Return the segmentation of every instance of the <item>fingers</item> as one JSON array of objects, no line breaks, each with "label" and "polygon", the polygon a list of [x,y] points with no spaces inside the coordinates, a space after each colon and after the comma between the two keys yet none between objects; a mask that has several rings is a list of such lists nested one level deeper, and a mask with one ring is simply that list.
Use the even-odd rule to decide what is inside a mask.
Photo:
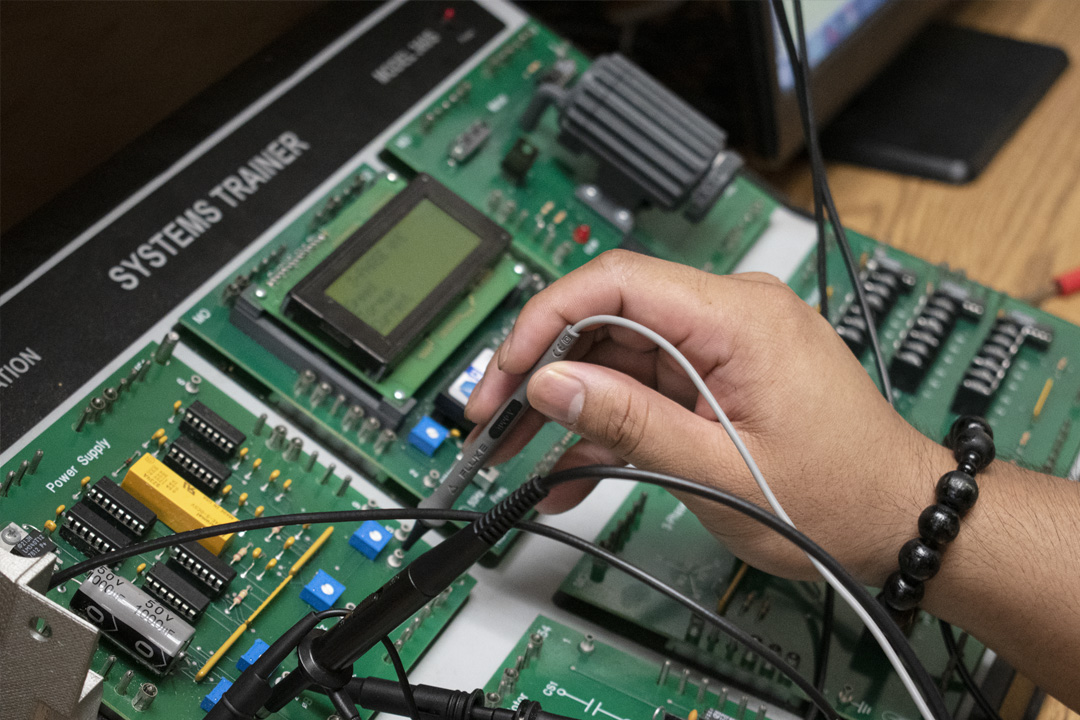
[{"label": "fingers", "polygon": [[[624,461],[611,451],[588,441],[582,440],[570,448],[556,464],[553,470],[555,472],[572,468],[593,465],[624,465]],[[565,512],[579,504],[595,487],[599,481],[595,479],[584,479],[579,481],[560,485],[553,489],[550,495],[538,504],[537,508],[541,513],[554,514]]]},{"label": "fingers", "polygon": [[746,470],[731,459],[735,449],[719,438],[717,425],[697,415],[653,389],[611,369],[586,363],[558,362],[545,367],[530,380],[528,396],[533,408],[625,461],[643,468],[652,468],[690,477],[707,477],[726,472],[749,476]]}]

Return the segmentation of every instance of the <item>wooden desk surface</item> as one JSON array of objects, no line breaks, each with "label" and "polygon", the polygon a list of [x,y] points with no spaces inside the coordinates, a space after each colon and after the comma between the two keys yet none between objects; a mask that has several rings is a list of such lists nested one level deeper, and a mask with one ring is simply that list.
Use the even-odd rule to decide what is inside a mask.
[{"label": "wooden desk surface", "polygon": [[[970,277],[1019,297],[1031,293],[1055,274],[1080,266],[1080,3],[1073,0],[972,0],[952,10],[951,21],[983,30],[1063,47],[1073,63],[978,179],[968,185],[954,186],[835,163],[829,166],[830,181],[842,220],[847,226],[925,259],[965,269]],[[769,178],[799,205],[812,207],[812,188],[805,160]],[[1080,325],[1080,294],[1044,302],[1043,309]],[[1037,720],[1080,720],[1080,715],[1048,697]]]},{"label": "wooden desk surface", "polygon": [[[835,163],[829,165],[830,181],[842,220],[847,226],[925,259],[965,269],[971,278],[1020,297],[1040,287],[1050,276],[1080,266],[1080,3],[1070,0],[973,0],[957,7],[952,14],[955,22],[989,31],[1063,47],[1073,62],[979,178],[967,185],[955,186]],[[810,207],[813,199],[808,167],[804,160],[769,178],[798,204]],[[1080,296],[1047,301],[1042,308],[1080,325]]]}]

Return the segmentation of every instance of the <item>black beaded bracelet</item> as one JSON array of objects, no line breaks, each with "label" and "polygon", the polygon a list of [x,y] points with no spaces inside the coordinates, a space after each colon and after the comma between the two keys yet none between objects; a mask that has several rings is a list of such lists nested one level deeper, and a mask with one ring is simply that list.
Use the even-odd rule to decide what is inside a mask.
[{"label": "black beaded bracelet", "polygon": [[978,498],[979,490],[974,476],[988,466],[995,456],[992,428],[984,419],[972,416],[963,416],[954,423],[944,441],[944,445],[952,450],[958,465],[957,469],[946,473],[939,479],[936,488],[937,503],[926,508],[920,515],[918,521],[919,537],[905,543],[899,553],[899,569],[887,578],[879,598],[902,626],[911,620],[924,595],[924,584],[940,570],[943,550],[958,534],[961,517],[971,509]]}]

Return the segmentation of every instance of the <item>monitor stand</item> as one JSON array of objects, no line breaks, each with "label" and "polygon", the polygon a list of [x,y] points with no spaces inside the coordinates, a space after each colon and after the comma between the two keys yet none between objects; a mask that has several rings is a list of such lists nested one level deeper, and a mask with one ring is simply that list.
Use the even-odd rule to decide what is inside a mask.
[{"label": "monitor stand", "polygon": [[969,182],[981,172],[1068,65],[1067,55],[1059,48],[1011,39],[956,26],[935,24],[927,27],[902,53],[831,122],[823,135],[823,150],[829,158],[899,173],[959,184]]}]

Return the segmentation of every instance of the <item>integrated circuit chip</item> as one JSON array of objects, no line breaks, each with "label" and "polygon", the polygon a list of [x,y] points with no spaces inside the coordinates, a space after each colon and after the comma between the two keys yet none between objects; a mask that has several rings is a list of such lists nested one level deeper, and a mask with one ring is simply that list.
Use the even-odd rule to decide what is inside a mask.
[{"label": "integrated circuit chip", "polygon": [[86,501],[93,504],[113,520],[113,524],[128,531],[136,537],[143,537],[153,526],[157,520],[156,514],[107,477],[103,477],[88,488],[86,494]]},{"label": "integrated circuit chip", "polygon": [[213,598],[221,594],[237,574],[235,570],[226,563],[197,542],[189,542],[177,546],[173,551],[173,557],[169,562],[186,572],[189,576],[203,585],[210,593]]},{"label": "integrated circuit chip", "polygon": [[229,423],[200,401],[196,400],[185,409],[180,424],[181,432],[197,440],[203,446],[223,460],[230,459],[246,439],[246,435]]},{"label": "integrated circuit chip", "polygon": [[177,612],[189,622],[195,621],[208,607],[210,599],[179,574],[159,561],[147,573],[143,588],[147,592]]}]

